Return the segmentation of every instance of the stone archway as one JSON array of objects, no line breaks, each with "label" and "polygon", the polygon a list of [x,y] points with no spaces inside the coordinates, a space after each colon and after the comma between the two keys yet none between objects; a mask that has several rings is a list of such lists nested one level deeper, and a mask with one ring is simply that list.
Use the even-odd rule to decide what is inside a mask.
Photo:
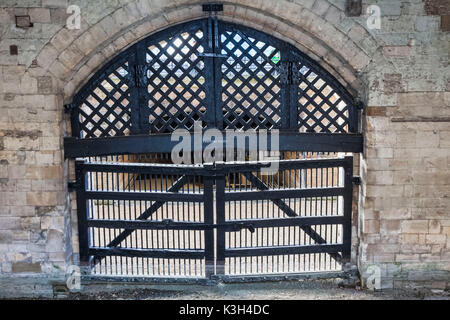
[{"label": "stone archway", "polygon": [[[64,28],[57,32],[36,58],[37,68],[28,69],[28,72],[52,79],[56,91],[54,103],[56,108],[62,113],[61,107],[88,78],[115,54],[130,46],[149,34],[183,21],[188,21],[204,17],[200,3],[194,4],[183,1],[166,2],[157,6],[158,1],[147,1],[141,0],[130,2],[98,20],[88,22],[84,20],[81,30],[73,31]],[[345,85],[349,91],[353,91],[361,87],[357,78],[357,73],[365,68],[370,62],[370,48],[376,48],[375,42],[367,31],[357,23],[346,18],[342,10],[326,1],[319,0],[314,3],[301,4],[283,1],[274,7],[266,5],[264,1],[243,4],[239,1],[231,1],[224,6],[225,10],[219,17],[223,20],[247,25],[255,29],[268,32],[281,39],[292,44],[309,55]],[[57,228],[66,230],[62,247],[71,248],[71,242],[75,244],[73,249],[77,248],[76,231],[73,242],[71,238],[71,223],[67,222]],[[61,125],[61,134],[65,135],[70,125],[66,122]],[[66,165],[62,174],[66,177],[70,174]],[[65,212],[66,221],[73,219]],[[336,14],[340,16],[339,21],[332,17]],[[66,249],[67,254],[71,255],[72,249]],[[364,38],[369,44],[362,42]],[[334,13],[326,15],[329,11]]]},{"label": "stone archway", "polygon": [[[311,5],[280,1],[275,7],[269,6],[263,1],[253,2],[243,5],[238,1],[232,1],[224,6],[224,11],[220,16],[223,20],[247,25],[258,30],[269,32],[275,36],[296,46],[302,51],[312,57],[330,72],[347,84],[349,89],[360,87],[356,78],[356,73],[364,69],[370,61],[370,54],[376,45],[370,34],[361,26],[345,17],[344,12],[327,1],[316,1],[314,9],[320,8],[322,16],[312,11]],[[38,65],[61,81],[65,99],[70,97],[91,74],[116,53],[133,44],[145,36],[177,23],[204,17],[200,4],[193,4],[187,1],[165,2],[163,6],[156,1],[142,1],[132,1],[92,25],[82,22],[82,29],[75,32],[62,28],[43,49],[37,58]],[[330,18],[336,14],[340,19]],[[343,24],[347,24],[344,29]]]}]

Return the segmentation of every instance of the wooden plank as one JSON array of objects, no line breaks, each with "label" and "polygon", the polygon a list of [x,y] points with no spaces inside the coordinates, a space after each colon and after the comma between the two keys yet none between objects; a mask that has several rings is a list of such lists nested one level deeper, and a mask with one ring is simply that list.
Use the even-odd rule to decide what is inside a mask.
[{"label": "wooden plank", "polygon": [[90,219],[86,222],[89,227],[100,228],[118,229],[137,230],[205,230],[208,226],[200,222],[196,223],[192,222],[179,222],[171,221],[170,223],[166,223],[162,221],[128,220],[114,220],[94,219]]},{"label": "wooden plank", "polygon": [[237,223],[244,223],[247,225],[251,225],[255,228],[268,228],[279,227],[302,226],[325,225],[341,224],[345,223],[345,216],[315,216],[311,217],[295,217],[276,219],[269,219],[235,220],[226,222],[225,225],[229,224],[230,227]]},{"label": "wooden plank", "polygon": [[132,257],[155,258],[169,258],[192,259],[203,259],[205,255],[203,250],[185,250],[163,249],[139,249],[113,248],[98,247],[94,248],[89,248],[89,255],[97,257],[115,256]]},{"label": "wooden plank", "polygon": [[225,257],[241,257],[264,256],[282,255],[297,254],[322,253],[337,253],[341,252],[344,248],[344,246],[340,244],[319,244],[315,245],[295,246],[280,246],[264,247],[256,248],[252,247],[225,249]]},{"label": "wooden plank", "polygon": [[214,224],[210,215],[209,220],[204,223],[200,222],[184,222],[172,221],[168,222],[160,221],[126,220],[87,219],[87,227],[101,228],[120,229],[124,228],[131,230],[205,230],[210,231],[216,228],[226,231],[238,230],[235,225],[241,225],[244,230],[246,226],[252,225],[255,228],[265,228],[278,227],[301,226],[324,225],[342,224],[346,221],[344,216],[325,216],[301,217],[273,219],[234,220],[225,222],[221,224]]},{"label": "wooden plank", "polygon": [[100,200],[122,200],[147,201],[178,202],[203,202],[204,199],[203,194],[194,194],[171,192],[124,192],[102,191],[85,191],[85,198],[89,199]]},{"label": "wooden plank", "polygon": [[[70,137],[64,138],[64,143],[65,157],[70,158],[109,155],[124,154],[165,153],[170,153],[179,142],[171,140],[171,134],[155,134],[153,135],[142,135],[124,136],[101,138],[81,139]],[[351,152],[358,153],[363,151],[363,138],[361,134],[339,134],[317,133],[302,133],[287,131],[280,131],[279,138],[279,151],[299,151],[322,152]],[[191,150],[195,151],[193,140],[193,135],[191,135]],[[268,138],[267,149],[271,150],[271,142]],[[202,146],[203,149],[208,145],[205,143]],[[225,141],[222,141],[225,151]]]},{"label": "wooden plank", "polygon": [[345,188],[329,187],[331,188],[323,188],[301,189],[285,189],[253,191],[233,192],[227,192],[225,195],[225,200],[228,201],[259,200],[272,200],[277,199],[298,198],[321,197],[339,196],[344,194]]},{"label": "wooden plank", "polygon": [[178,175],[188,175],[192,176],[205,175],[211,175],[206,166],[198,165],[182,165],[166,164],[144,163],[85,163],[84,168],[86,172],[103,172],[118,173],[139,174]]},{"label": "wooden plank", "polygon": [[80,253],[80,263],[83,265],[87,265],[89,262],[89,257],[88,253],[89,245],[89,239],[87,222],[88,212],[88,203],[85,195],[86,183],[86,175],[83,170],[84,161],[75,161],[75,168],[77,183],[76,196],[77,206],[78,228],[79,245]]}]

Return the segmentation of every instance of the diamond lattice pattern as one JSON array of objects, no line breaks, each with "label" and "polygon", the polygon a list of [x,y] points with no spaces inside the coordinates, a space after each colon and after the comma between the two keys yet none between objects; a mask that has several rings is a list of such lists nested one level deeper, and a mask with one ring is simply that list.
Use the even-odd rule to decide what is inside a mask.
[{"label": "diamond lattice pattern", "polygon": [[96,87],[90,91],[88,96],[82,102],[79,109],[79,119],[81,131],[81,138],[89,138],[113,136],[129,135],[131,124],[130,120],[129,85],[128,77],[130,73],[129,69],[128,62],[123,62],[101,80]]},{"label": "diamond lattice pattern", "polygon": [[306,65],[299,61],[296,72],[299,80],[298,89],[298,124],[301,132],[315,132],[338,133],[347,133],[349,130],[349,106],[337,92],[324,80]]},{"label": "diamond lattice pattern", "polygon": [[168,133],[180,128],[192,130],[194,126],[194,121],[200,121],[205,128],[206,108],[205,95],[204,60],[198,55],[204,52],[204,34],[201,29],[194,32],[184,32],[170,38],[151,45],[147,48],[146,60],[147,64],[148,92],[147,98],[149,111],[150,133]]},{"label": "diamond lattice pattern", "polygon": [[226,31],[221,34],[221,54],[226,55],[221,67],[222,75],[222,97],[223,129],[238,129],[242,130],[257,129],[269,129],[281,127],[281,99],[280,76],[277,66],[280,60],[280,50],[264,42],[247,36],[240,32]]}]

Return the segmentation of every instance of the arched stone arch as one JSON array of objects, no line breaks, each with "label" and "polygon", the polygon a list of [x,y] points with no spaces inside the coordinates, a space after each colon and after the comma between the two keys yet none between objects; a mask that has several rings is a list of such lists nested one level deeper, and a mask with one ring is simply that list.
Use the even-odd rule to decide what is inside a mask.
[{"label": "arched stone arch", "polygon": [[[111,14],[91,25],[82,22],[82,29],[74,32],[62,28],[43,49],[37,59],[39,66],[51,73],[59,82],[60,91],[66,102],[73,94],[89,77],[93,73],[116,54],[144,37],[157,31],[175,24],[204,17],[200,2],[194,3],[184,0],[161,1],[137,0],[123,5]],[[350,91],[359,87],[356,83],[357,73],[365,68],[370,63],[370,56],[359,45],[360,41],[366,38],[374,42],[367,31],[355,22],[344,28],[338,24],[343,15],[342,10],[324,0],[293,2],[282,0],[274,4],[268,1],[253,1],[231,0],[224,4],[224,12],[220,14],[221,19],[249,26],[255,29],[267,32],[294,45],[314,59],[347,86]]]}]

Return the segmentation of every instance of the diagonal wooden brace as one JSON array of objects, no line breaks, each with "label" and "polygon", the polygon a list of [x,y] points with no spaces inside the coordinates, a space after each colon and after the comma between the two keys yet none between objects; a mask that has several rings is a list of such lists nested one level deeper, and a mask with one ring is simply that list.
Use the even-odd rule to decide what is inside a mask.
[{"label": "diagonal wooden brace", "polygon": [[[162,206],[164,205],[165,201],[156,201],[137,218],[137,220],[145,220],[147,219]],[[121,233],[106,246],[109,247],[115,247],[119,245],[126,238],[133,233],[134,229],[126,229]],[[184,175],[173,184],[166,192],[178,192],[189,180],[188,176]]]},{"label": "diagonal wooden brace", "polygon": [[[269,190],[269,188],[267,185],[251,172],[243,172],[242,174],[250,181],[253,186],[262,191]],[[320,236],[315,230],[313,230],[311,226],[300,226],[301,229],[318,244],[323,244],[327,243],[325,239]],[[283,200],[279,199],[271,200],[274,204],[278,206],[284,213],[290,217],[294,217],[298,216]],[[338,262],[342,261],[342,256],[337,253],[329,253],[330,256]]]}]

